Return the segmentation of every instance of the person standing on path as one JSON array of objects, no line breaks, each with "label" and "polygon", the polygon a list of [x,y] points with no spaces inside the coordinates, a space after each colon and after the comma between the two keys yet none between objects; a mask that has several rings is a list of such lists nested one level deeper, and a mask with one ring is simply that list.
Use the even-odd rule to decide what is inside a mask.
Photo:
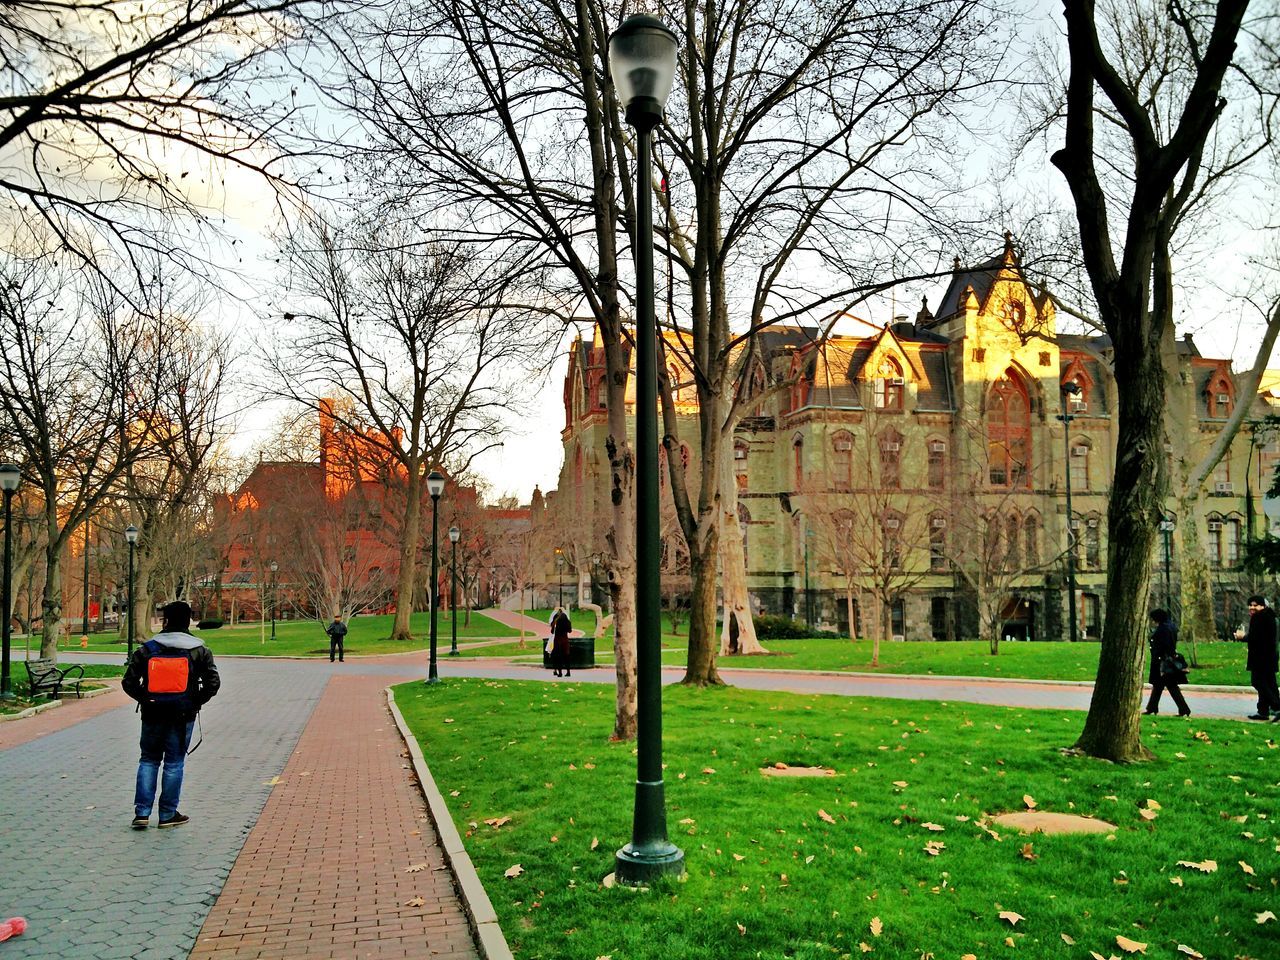
[{"label": "person standing on path", "polygon": [[1167,667],[1164,663],[1175,656],[1177,641],[1177,631],[1165,609],[1155,609],[1148,615],[1155,626],[1149,641],[1151,653],[1149,679],[1151,693],[1143,715],[1153,715],[1158,713],[1158,707],[1163,691],[1167,688],[1178,709],[1178,716],[1189,716],[1191,712],[1179,686],[1187,682],[1187,672]]},{"label": "person standing on path", "polygon": [[554,676],[570,676],[569,635],[572,628],[570,619],[562,607],[557,607],[551,621],[552,637],[552,645],[551,662],[554,669]]},{"label": "person standing on path", "polygon": [[341,613],[335,613],[332,621],[326,629],[326,633],[329,637],[330,643],[330,663],[334,662],[335,651],[339,662],[344,662],[344,638],[348,631],[347,625],[342,620]]},{"label": "person standing on path", "polygon": [[178,811],[185,762],[195,721],[201,707],[216,695],[220,688],[220,678],[210,650],[190,632],[191,607],[179,600],[162,607],[163,631],[139,646],[131,658],[122,682],[123,691],[141,705],[140,757],[136,779],[134,829],[147,829],[160,781],[159,828],[181,826],[191,819]]},{"label": "person standing on path", "polygon": [[1251,684],[1258,692],[1257,710],[1249,719],[1259,720],[1280,719],[1280,691],[1277,686],[1277,670],[1280,663],[1277,647],[1277,620],[1275,612],[1266,605],[1265,597],[1255,595],[1248,598],[1247,604],[1250,614],[1247,632],[1239,629],[1235,633],[1236,639],[1244,639],[1247,645],[1247,658],[1246,667],[1250,673]]}]

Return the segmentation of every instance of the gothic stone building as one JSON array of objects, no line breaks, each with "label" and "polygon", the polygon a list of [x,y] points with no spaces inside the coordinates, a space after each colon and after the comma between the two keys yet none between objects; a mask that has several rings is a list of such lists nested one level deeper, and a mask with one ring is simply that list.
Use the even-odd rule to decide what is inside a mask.
[{"label": "gothic stone building", "polygon": [[[881,327],[846,318],[858,329],[820,341],[817,328],[784,327],[766,332],[756,381],[793,384],[765,400],[736,429],[733,451],[750,592],[757,608],[848,630],[847,580],[858,581],[855,612],[860,631],[875,628],[868,577],[839,547],[874,527],[865,565],[889,554],[902,586],[891,605],[891,634],[909,639],[961,639],[979,635],[973,585],[956,571],[966,546],[998,537],[1004,564],[1021,572],[1005,579],[1000,613],[1005,637],[1063,640],[1067,632],[1067,551],[1073,543],[1079,635],[1099,637],[1105,579],[1107,494],[1115,456],[1115,388],[1107,338],[1058,333],[1052,299],[1026,282],[1010,244],[1002,255],[972,268],[956,266],[938,307]],[[599,552],[597,538],[609,523],[603,352],[597,342],[575,341],[565,384],[564,460],[558,490],[547,496],[548,520],[580,540],[576,554]],[[1243,576],[1237,569],[1244,539],[1277,460],[1275,444],[1257,445],[1246,427],[1211,479],[1199,528],[1213,574],[1219,619],[1225,625],[1243,619]],[[1201,357],[1189,335],[1178,342],[1168,450],[1173,480],[1203,455],[1239,401],[1268,406],[1261,398],[1241,398],[1228,360]],[[696,397],[687,387],[677,390],[682,456],[696,465]],[[1177,532],[1168,556],[1157,556],[1151,602],[1166,603],[1166,573],[1177,608]],[[833,514],[843,518],[845,536],[818,536]],[[679,539],[676,526],[668,522],[665,536]]]}]

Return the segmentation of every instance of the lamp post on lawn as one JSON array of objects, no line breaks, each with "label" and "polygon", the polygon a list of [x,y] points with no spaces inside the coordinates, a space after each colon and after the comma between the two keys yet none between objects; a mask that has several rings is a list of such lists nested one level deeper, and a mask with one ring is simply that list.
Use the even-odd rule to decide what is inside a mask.
[{"label": "lamp post on lawn", "polygon": [[3,491],[4,522],[3,571],[2,608],[0,614],[3,618],[2,630],[2,649],[0,653],[0,700],[16,699],[11,687],[10,670],[12,581],[11,544],[11,500],[21,481],[20,467],[10,463],[0,464],[0,487]]},{"label": "lamp post on lawn", "polygon": [[451,645],[450,656],[459,656],[457,644],[457,571],[456,567],[457,557],[457,547],[460,537],[460,531],[458,527],[452,525],[447,533],[451,544],[451,589],[450,598],[452,619],[451,626]]},{"label": "lamp post on lawn", "polygon": [[1075,556],[1076,544],[1073,522],[1072,502],[1070,425],[1074,418],[1069,409],[1070,400],[1080,393],[1080,386],[1072,380],[1061,385],[1063,412],[1057,417],[1064,425],[1065,477],[1065,491],[1067,534],[1067,552],[1066,557],[1068,586],[1069,640],[1075,643],[1078,639],[1076,604]]},{"label": "lamp post on lawn", "polygon": [[433,469],[426,478],[427,488],[432,500],[432,520],[430,582],[429,591],[430,599],[429,662],[428,684],[434,684],[439,682],[437,670],[437,617],[438,609],[437,598],[438,576],[438,501],[444,490],[446,481],[444,475]]},{"label": "lamp post on lawn", "polygon": [[633,14],[609,38],[609,70],[636,137],[636,225],[633,247],[635,259],[636,427],[636,533],[637,749],[637,776],[631,842],[616,852],[616,880],[625,884],[642,885],[658,876],[684,873],[684,852],[668,840],[663,782],[660,655],[661,621],[657,421],[657,382],[652,223],[651,139],[674,81],[678,38],[657,17]]},{"label": "lamp post on lawn", "polygon": [[83,566],[83,576],[84,592],[83,603],[82,640],[86,639],[89,632],[90,590],[89,540],[90,522],[87,516],[84,523]]},{"label": "lamp post on lawn", "polygon": [[809,572],[809,556],[812,531],[806,526],[804,537],[804,552],[803,553],[806,624],[811,633],[814,626],[814,613]]},{"label": "lamp post on lawn", "polygon": [[128,592],[127,623],[127,660],[131,660],[132,653],[135,636],[135,588],[134,565],[135,546],[139,535],[138,528],[131,523],[124,532],[125,538],[128,544]]},{"label": "lamp post on lawn", "polygon": [[563,608],[563,578],[564,558],[560,548],[555,548],[555,563],[557,571],[558,585],[558,606]]},{"label": "lamp post on lawn", "polygon": [[1175,524],[1171,516],[1166,515],[1160,520],[1159,528],[1163,534],[1164,546],[1164,574],[1166,601],[1166,607],[1172,617],[1171,570],[1171,537]]},{"label": "lamp post on lawn", "polygon": [[276,641],[276,616],[277,594],[277,574],[279,567],[278,562],[274,561],[270,562],[269,567],[271,574],[270,594],[271,616],[271,633],[270,637],[271,641]]}]

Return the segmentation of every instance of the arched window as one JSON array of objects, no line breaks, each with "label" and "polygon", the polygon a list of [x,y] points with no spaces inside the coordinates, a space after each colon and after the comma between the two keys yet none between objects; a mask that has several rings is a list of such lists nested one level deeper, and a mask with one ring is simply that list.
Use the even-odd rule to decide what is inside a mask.
[{"label": "arched window", "polygon": [[1030,422],[1030,400],[1026,389],[1017,373],[1011,367],[992,386],[987,399],[987,422],[989,481],[993,486],[1012,487],[1025,487],[1029,484],[1031,431]]},{"label": "arched window", "polygon": [[1070,472],[1071,485],[1072,491],[1086,491],[1090,489],[1090,480],[1092,452],[1092,443],[1088,438],[1080,437],[1071,441],[1069,447],[1069,461],[1068,468]]},{"label": "arched window", "polygon": [[947,569],[946,518],[943,514],[935,513],[930,516],[929,521],[930,569],[937,571]]},{"label": "arched window", "polygon": [[1023,520],[1023,534],[1024,556],[1026,567],[1031,568],[1039,564],[1040,553],[1039,548],[1039,528],[1040,524],[1038,516],[1030,512]]},{"label": "arched window", "polygon": [[945,487],[946,477],[946,465],[947,445],[945,440],[934,438],[930,438],[927,442],[927,486],[932,489],[940,489]]},{"label": "arched window", "polygon": [[1004,570],[1016,570],[1021,568],[1020,558],[1020,518],[1015,514],[1011,513],[1005,516],[1004,525]]},{"label": "arched window", "polygon": [[847,431],[839,431],[832,437],[831,471],[832,489],[839,491],[848,491],[852,489],[852,456],[854,437]]},{"label": "arched window", "polygon": [[736,486],[739,493],[746,492],[748,484],[748,464],[749,446],[746,440],[736,439],[734,443],[734,469]]},{"label": "arched window", "polygon": [[574,503],[576,512],[581,516],[584,490],[584,465],[582,448],[578,445],[575,449],[574,460]]},{"label": "arched window", "polygon": [[1089,515],[1085,521],[1084,539],[1085,549],[1085,562],[1088,569],[1095,570],[1101,569],[1101,521],[1099,515],[1095,513]]},{"label": "arched window", "polygon": [[1207,417],[1225,419],[1231,415],[1234,399],[1234,388],[1231,381],[1220,371],[1211,378],[1206,387],[1207,401]]},{"label": "arched window", "polygon": [[896,488],[900,486],[900,472],[902,437],[896,430],[890,429],[882,433],[879,440],[880,462],[880,483],[883,488]]},{"label": "arched window", "polygon": [[895,570],[901,569],[902,559],[901,553],[903,516],[895,511],[886,511],[882,518],[883,557],[884,569]]},{"label": "arched window", "polygon": [[744,565],[745,566],[749,557],[748,540],[749,526],[751,519],[750,513],[747,507],[739,501],[737,508],[737,512],[743,547]]},{"label": "arched window", "polygon": [[894,357],[884,356],[877,369],[874,385],[874,402],[876,410],[891,411],[902,409],[905,383],[901,366]]}]

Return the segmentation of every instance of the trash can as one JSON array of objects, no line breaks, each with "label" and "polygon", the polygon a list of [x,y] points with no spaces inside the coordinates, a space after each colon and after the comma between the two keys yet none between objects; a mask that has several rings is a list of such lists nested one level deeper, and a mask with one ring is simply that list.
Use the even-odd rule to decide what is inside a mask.
[{"label": "trash can", "polygon": [[[595,667],[595,641],[593,637],[569,637],[569,670],[591,668]],[[544,669],[552,669],[551,657],[544,649],[543,660]]]}]

